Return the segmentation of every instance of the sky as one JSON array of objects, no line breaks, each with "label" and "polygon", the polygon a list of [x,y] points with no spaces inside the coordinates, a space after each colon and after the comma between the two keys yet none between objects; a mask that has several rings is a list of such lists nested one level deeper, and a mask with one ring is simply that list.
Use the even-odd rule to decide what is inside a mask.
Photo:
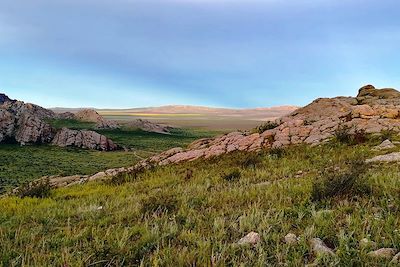
[{"label": "sky", "polygon": [[379,87],[389,87],[400,88],[400,17],[398,13],[400,1],[394,0],[168,0],[0,0],[0,90],[13,98],[35,103],[47,107],[78,107],[123,108],[179,104],[242,108],[284,105],[304,105],[318,97],[331,97],[339,95],[356,95],[358,88],[366,84],[373,84]]}]

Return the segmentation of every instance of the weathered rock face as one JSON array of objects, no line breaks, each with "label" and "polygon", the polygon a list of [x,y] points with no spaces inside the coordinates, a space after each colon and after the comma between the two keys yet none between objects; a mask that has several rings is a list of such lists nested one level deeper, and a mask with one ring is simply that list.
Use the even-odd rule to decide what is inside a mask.
[{"label": "weathered rock face", "polygon": [[12,100],[6,95],[2,93],[0,93],[0,104],[2,104],[6,102],[11,102],[15,100]]},{"label": "weathered rock face", "polygon": [[391,130],[400,132],[400,93],[393,89],[375,89],[372,85],[361,88],[357,97],[320,98],[308,105],[295,111],[291,114],[277,120],[277,127],[264,132],[251,134],[239,132],[235,132],[216,138],[199,140],[191,144],[187,150],[174,149],[148,159],[140,164],[143,166],[148,165],[163,165],[217,156],[234,151],[255,151],[264,149],[285,147],[290,145],[303,143],[313,145],[318,145],[332,138],[337,128],[346,126],[350,128],[350,134],[358,130],[363,130],[367,133],[378,133],[384,130]]},{"label": "weathered rock face", "polygon": [[27,143],[40,143],[49,142],[54,136],[54,130],[45,121],[45,119],[54,117],[53,112],[33,104],[25,104],[24,102],[12,100],[6,96],[2,95],[3,102],[0,106],[0,142],[7,140],[13,140],[22,144]]},{"label": "weathered rock face", "polygon": [[56,114],[56,118],[61,119],[76,119],[75,114],[70,112],[66,112],[62,113],[58,113]]},{"label": "weathered rock face", "polygon": [[15,135],[15,140],[19,143],[23,144],[28,143],[49,143],[53,138],[55,134],[55,130],[51,126],[34,114],[28,113],[23,113],[18,120],[17,127],[17,131]]},{"label": "weathered rock face", "polygon": [[126,125],[126,126],[143,130],[143,131],[152,132],[164,134],[170,134],[171,127],[158,124],[151,122],[147,120],[138,119],[133,121],[132,121],[127,124]]},{"label": "weathered rock face", "polygon": [[81,130],[72,130],[64,128],[57,133],[52,142],[55,145],[62,147],[72,146],[76,147],[108,151],[115,150],[119,147],[108,138],[93,131]]},{"label": "weathered rock face", "polygon": [[101,135],[92,131],[75,131],[64,129],[57,134],[55,129],[50,126],[45,119],[62,118],[67,118],[72,116],[68,113],[60,114],[56,114],[52,111],[48,110],[36,105],[13,100],[0,93],[0,142],[7,141],[17,142],[21,144],[36,143],[53,143],[60,146],[74,146],[92,149],[105,150],[114,150],[118,148],[112,141]]},{"label": "weathered rock face", "polygon": [[82,121],[87,122],[91,122],[96,123],[96,129],[114,129],[119,128],[119,125],[115,122],[104,119],[99,113],[92,109],[85,109],[80,111],[75,114],[75,118]]}]

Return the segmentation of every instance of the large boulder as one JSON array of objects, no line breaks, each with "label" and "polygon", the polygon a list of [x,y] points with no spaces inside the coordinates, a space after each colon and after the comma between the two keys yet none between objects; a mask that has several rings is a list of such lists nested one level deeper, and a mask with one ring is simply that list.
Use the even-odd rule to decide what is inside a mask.
[{"label": "large boulder", "polygon": [[20,116],[17,125],[17,130],[15,134],[15,140],[19,143],[23,144],[28,143],[49,143],[53,138],[55,134],[55,130],[47,123],[34,114],[30,113],[25,113]]},{"label": "large boulder", "polygon": [[163,134],[170,134],[170,129],[171,131],[172,127],[167,126],[151,122],[151,121],[140,119],[136,119],[138,120],[131,121],[125,125],[128,127],[133,128],[137,128],[143,130],[143,131],[152,132]]},{"label": "large boulder", "polygon": [[46,123],[46,119],[52,118],[56,115],[53,112],[36,105],[13,100],[3,94],[0,96],[4,102],[0,101],[0,142],[7,140],[15,141],[22,144],[29,143],[47,143],[51,141],[54,136],[54,131],[48,123]]},{"label": "large boulder", "polygon": [[96,124],[95,127],[97,129],[114,129],[119,128],[119,125],[115,122],[108,120],[107,120],[101,116],[98,112],[92,109],[85,109],[76,113],[75,116],[76,119],[85,122],[92,122]]},{"label": "large boulder", "polygon": [[81,130],[73,130],[65,128],[59,131],[53,139],[52,144],[62,147],[66,147],[70,146],[83,148],[100,150],[107,151],[117,150],[118,146],[111,141],[111,140],[104,136],[98,133],[93,131]]}]

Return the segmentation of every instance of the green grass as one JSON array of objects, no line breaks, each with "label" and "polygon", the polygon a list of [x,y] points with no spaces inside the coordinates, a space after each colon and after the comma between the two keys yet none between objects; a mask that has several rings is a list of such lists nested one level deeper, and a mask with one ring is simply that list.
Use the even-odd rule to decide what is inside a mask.
[{"label": "green grass", "polygon": [[[156,153],[175,147],[184,147],[193,141],[200,138],[213,136],[219,133],[215,131],[208,131],[193,129],[184,129],[174,130],[171,135],[166,135],[155,133],[151,133],[133,129],[118,129],[114,130],[98,130],[98,132],[105,135],[110,138],[119,145],[129,148],[134,151],[99,152],[91,150],[72,148],[61,148],[49,145],[42,145],[20,146],[16,144],[0,144],[0,194],[6,190],[17,186],[25,182],[49,175],[58,175],[65,176],[79,174],[89,175],[107,169],[120,167],[133,166],[140,160]],[[94,125],[91,123],[80,122],[75,120],[51,120],[52,125],[57,128],[68,127],[74,129],[91,129]]]},{"label": "green grass", "polygon": [[[365,237],[375,241],[378,247],[391,247],[400,249],[400,178],[400,166],[396,164],[386,164],[368,167],[362,177],[371,190],[371,194],[365,195],[332,197],[321,201],[312,201],[311,196],[314,180],[321,176],[320,171],[327,168],[344,167],[347,163],[375,155],[371,148],[372,144],[350,146],[333,143],[319,147],[311,148],[306,146],[292,147],[279,154],[262,153],[257,160],[242,153],[235,153],[215,159],[155,168],[122,185],[115,186],[96,182],[52,191],[49,198],[41,199],[7,197],[0,200],[0,262],[5,266],[301,266],[316,261],[309,248],[308,239],[318,236],[335,249],[337,257],[330,259],[319,259],[319,266],[388,266],[388,261],[374,261],[366,255],[369,250],[360,248],[358,242]],[[257,247],[237,246],[237,241],[251,231],[259,232],[262,242]],[[291,231],[300,237],[299,245],[291,246],[284,244],[283,237]],[[238,179],[224,180],[224,174],[239,169],[241,174]],[[190,180],[185,178],[188,169],[194,170]],[[303,172],[303,176],[298,176],[299,171]]]},{"label": "green grass", "polygon": [[140,160],[138,155],[147,156],[143,153],[127,152],[117,151],[119,152],[103,152],[71,148],[61,148],[49,145],[37,146],[30,146],[8,145],[2,144],[0,147],[0,192],[19,185],[24,182],[39,178],[48,175],[58,175],[65,176],[79,174],[93,174],[99,171],[111,168],[131,166]]},{"label": "green grass", "polygon": [[178,129],[172,130],[170,135],[148,132],[142,131],[142,130],[122,128],[123,129],[109,130],[98,130],[96,131],[110,138],[115,142],[120,145],[139,150],[143,150],[153,152],[161,152],[174,147],[184,147],[197,139],[211,137],[221,133],[216,131],[208,131],[197,129]]}]

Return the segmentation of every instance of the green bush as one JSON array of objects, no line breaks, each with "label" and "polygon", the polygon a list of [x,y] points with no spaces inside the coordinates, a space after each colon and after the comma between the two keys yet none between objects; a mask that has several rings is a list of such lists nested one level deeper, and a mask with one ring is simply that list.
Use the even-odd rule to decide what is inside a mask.
[{"label": "green bush", "polygon": [[351,162],[345,171],[341,171],[337,169],[333,168],[327,169],[323,171],[320,177],[313,182],[311,197],[313,201],[318,201],[335,197],[340,196],[353,195],[351,196],[369,194],[370,192],[369,188],[363,176],[365,172],[366,168],[364,161],[354,161],[356,162]]},{"label": "green bush", "polygon": [[335,139],[340,143],[349,144],[351,143],[352,137],[350,133],[351,128],[349,126],[345,125],[339,125],[337,129],[335,130],[334,135]]},{"label": "green bush", "polygon": [[270,157],[278,159],[282,158],[286,153],[285,149],[281,147],[277,147],[275,148],[271,148],[268,152]]},{"label": "green bush", "polygon": [[228,181],[230,182],[239,180],[241,177],[241,173],[239,169],[237,168],[233,169],[235,170],[230,171],[227,173],[223,173],[221,174],[221,178],[226,181]]},{"label": "green bush", "polygon": [[257,133],[261,133],[260,134],[268,130],[273,129],[279,126],[279,124],[275,122],[271,121],[267,121],[269,122],[264,123],[261,125],[253,129],[253,132]]},{"label": "green bush", "polygon": [[139,170],[135,170],[125,173],[120,173],[112,177],[108,180],[106,180],[106,184],[112,185],[113,186],[117,186],[122,185],[128,182],[130,182],[136,179],[138,175],[141,171]]},{"label": "green bush", "polygon": [[162,195],[152,196],[141,201],[141,212],[142,214],[151,213],[161,214],[162,213],[173,213],[177,211],[179,209],[180,203],[177,198],[173,195],[167,194],[160,194]]},{"label": "green bush", "polygon": [[339,125],[339,127],[335,130],[334,135],[335,139],[340,143],[351,145],[361,144],[366,142],[368,138],[366,133],[364,129],[359,129],[355,128],[354,133],[351,133],[352,127],[350,127],[346,125]]},{"label": "green bush", "polygon": [[396,134],[394,130],[390,129],[386,130],[381,131],[381,135],[380,138],[382,142],[386,140],[392,140],[394,135]]},{"label": "green bush", "polygon": [[241,166],[243,168],[255,168],[260,165],[262,164],[262,155],[259,153],[247,153],[245,154],[237,160],[237,165]]},{"label": "green bush", "polygon": [[49,196],[51,191],[51,188],[49,179],[42,179],[44,180],[32,181],[34,182],[24,184],[18,188],[16,190],[15,194],[21,198],[29,197],[36,198],[45,198]]}]

